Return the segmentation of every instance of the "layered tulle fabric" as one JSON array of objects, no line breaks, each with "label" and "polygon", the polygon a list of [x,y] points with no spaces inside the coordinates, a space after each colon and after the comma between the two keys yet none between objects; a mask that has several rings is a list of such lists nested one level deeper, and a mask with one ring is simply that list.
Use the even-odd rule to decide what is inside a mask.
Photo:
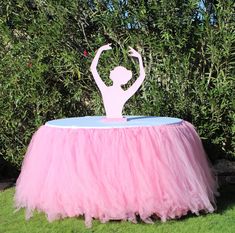
[{"label": "layered tulle fabric", "polygon": [[15,203],[16,208],[26,207],[28,219],[35,209],[46,213],[49,221],[60,218],[84,215],[86,225],[90,227],[93,218],[98,219],[102,222],[115,219],[135,221],[137,214],[144,221],[149,222],[152,215],[158,216],[162,221],[179,217],[186,214],[190,211],[197,214],[201,211],[206,212],[213,212],[215,207],[214,195],[216,194],[217,186],[215,179],[206,157],[200,140],[194,128],[190,123],[184,121],[180,124],[150,127],[141,127],[98,129],[80,129],[58,128],[47,126],[40,127],[33,137],[24,160],[21,172],[16,184]]}]

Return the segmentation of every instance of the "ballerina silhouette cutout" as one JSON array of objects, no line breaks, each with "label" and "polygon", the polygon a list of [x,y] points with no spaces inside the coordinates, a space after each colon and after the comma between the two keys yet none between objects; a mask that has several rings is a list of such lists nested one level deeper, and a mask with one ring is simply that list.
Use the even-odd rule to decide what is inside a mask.
[{"label": "ballerina silhouette cutout", "polygon": [[120,66],[115,67],[110,73],[110,78],[113,82],[113,86],[107,86],[102,80],[99,75],[97,71],[97,66],[99,58],[102,52],[108,50],[112,49],[110,43],[99,48],[92,62],[90,69],[92,73],[96,83],[98,87],[101,92],[104,105],[106,114],[105,120],[110,121],[125,121],[125,119],[122,115],[122,112],[124,105],[131,96],[138,90],[145,78],[145,73],[142,58],[140,54],[137,51],[130,47],[129,56],[138,58],[140,71],[139,72],[139,76],[132,86],[127,89],[128,90],[123,90],[121,86],[127,83],[132,77],[132,72],[124,67]]}]

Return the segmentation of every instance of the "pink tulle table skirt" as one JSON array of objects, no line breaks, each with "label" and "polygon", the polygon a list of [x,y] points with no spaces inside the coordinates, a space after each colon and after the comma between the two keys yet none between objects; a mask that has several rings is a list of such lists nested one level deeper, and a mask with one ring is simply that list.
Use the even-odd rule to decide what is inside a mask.
[{"label": "pink tulle table skirt", "polygon": [[217,184],[206,156],[200,139],[193,126],[184,120],[179,123],[151,126],[111,128],[67,128],[53,127],[46,125],[40,127],[33,137],[23,162],[21,173],[16,183],[15,204],[17,209],[26,207],[26,217],[30,218],[35,209],[46,213],[49,221],[60,218],[84,215],[86,226],[90,227],[93,218],[98,219],[102,222],[115,219],[128,220],[135,222],[137,214],[144,222],[151,222],[151,216],[157,216],[163,221],[168,219],[177,218],[190,212],[197,214],[201,211],[206,212],[213,212],[215,207],[214,195],[216,194]]}]

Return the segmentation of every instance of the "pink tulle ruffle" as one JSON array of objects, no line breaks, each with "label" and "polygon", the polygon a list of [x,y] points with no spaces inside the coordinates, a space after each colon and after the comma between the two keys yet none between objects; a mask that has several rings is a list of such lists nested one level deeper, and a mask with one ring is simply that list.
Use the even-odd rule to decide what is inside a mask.
[{"label": "pink tulle ruffle", "polygon": [[60,218],[84,215],[87,226],[91,226],[92,218],[96,218],[103,222],[113,219],[129,220],[135,222],[138,214],[143,221],[149,222],[152,215],[156,215],[163,221],[185,215],[190,211],[197,214],[201,211],[213,212],[215,207],[214,195],[216,194],[217,184],[205,154],[200,139],[191,123],[184,121],[180,124],[150,127],[139,127],[104,129],[80,129],[58,128],[47,126],[41,126],[33,136],[23,163],[22,169],[16,185],[15,202],[16,208],[26,207],[28,219],[35,209],[46,213],[49,221]]}]

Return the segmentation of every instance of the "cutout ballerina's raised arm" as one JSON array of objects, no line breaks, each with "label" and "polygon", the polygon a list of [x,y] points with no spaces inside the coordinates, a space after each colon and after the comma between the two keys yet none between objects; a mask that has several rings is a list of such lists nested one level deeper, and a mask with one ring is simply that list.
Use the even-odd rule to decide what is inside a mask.
[{"label": "cutout ballerina's raised arm", "polygon": [[90,69],[92,73],[96,83],[101,92],[107,87],[100,77],[97,70],[98,61],[100,56],[102,52],[108,50],[112,49],[110,45],[112,44],[108,44],[106,45],[105,45],[99,48],[92,62]]},{"label": "cutout ballerina's raised arm", "polygon": [[135,50],[133,48],[129,47],[130,48],[129,53],[130,56],[135,57],[138,59],[139,63],[139,76],[133,84],[129,89],[125,91],[126,97],[129,99],[139,88],[143,82],[145,78],[145,72],[142,59],[141,55]]},{"label": "cutout ballerina's raised arm", "polygon": [[100,56],[103,51],[112,49],[110,43],[99,48],[92,62],[91,67],[91,71],[97,85],[101,92],[106,113],[106,121],[125,121],[122,115],[122,110],[124,105],[131,96],[138,90],[142,83],[145,77],[145,73],[141,56],[137,51],[130,47],[129,54],[131,56],[138,58],[139,63],[140,67],[140,73],[139,77],[128,90],[123,90],[121,86],[127,83],[132,77],[132,72],[124,67],[120,66],[115,67],[110,73],[110,78],[113,82],[113,86],[106,86],[100,77],[97,71],[98,60]]}]

